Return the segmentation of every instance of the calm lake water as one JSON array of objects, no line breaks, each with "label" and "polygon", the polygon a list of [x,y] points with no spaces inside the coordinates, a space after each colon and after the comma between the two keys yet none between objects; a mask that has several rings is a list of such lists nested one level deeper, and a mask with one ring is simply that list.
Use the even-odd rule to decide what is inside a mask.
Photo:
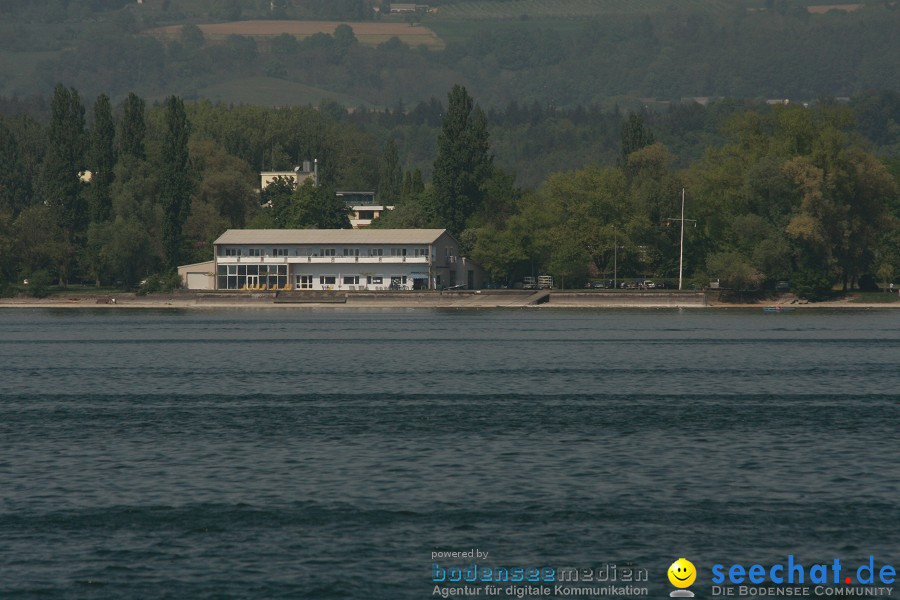
[{"label": "calm lake water", "polygon": [[[0,311],[0,598],[432,598],[432,552],[477,549],[491,553],[483,566],[596,567],[605,563],[648,568],[650,597],[667,597],[666,568],[679,556],[690,557],[699,570],[697,594],[708,597],[711,564],[784,562],[790,553],[800,562],[900,563],[900,444],[900,310],[766,314],[757,311],[687,310],[602,311],[245,310],[235,311]],[[442,566],[466,566],[467,559],[438,560]]]}]

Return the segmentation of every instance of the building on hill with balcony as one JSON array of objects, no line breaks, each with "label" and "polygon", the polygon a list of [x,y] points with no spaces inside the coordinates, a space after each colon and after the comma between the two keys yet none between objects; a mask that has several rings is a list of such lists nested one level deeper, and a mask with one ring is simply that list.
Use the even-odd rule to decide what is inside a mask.
[{"label": "building on hill with balcony", "polygon": [[284,178],[291,182],[295,188],[305,181],[310,180],[314,185],[318,185],[318,162],[304,161],[302,166],[297,166],[291,171],[266,171],[260,172],[260,190],[264,190],[278,178]]},{"label": "building on hill with balcony", "polygon": [[383,212],[387,210],[393,210],[395,206],[388,206],[378,203],[375,198],[375,192],[369,191],[336,191],[336,195],[348,208],[351,226],[355,229],[366,227],[372,223],[372,221],[380,217]]},{"label": "building on hill with balcony", "polygon": [[281,290],[341,290],[345,291],[386,290],[428,290],[455,287],[474,289],[482,287],[484,280],[483,270],[470,260],[460,256],[459,243],[444,229],[367,229],[334,230],[228,230],[214,242],[214,257],[212,261],[178,267],[183,283],[188,289],[262,291]]}]

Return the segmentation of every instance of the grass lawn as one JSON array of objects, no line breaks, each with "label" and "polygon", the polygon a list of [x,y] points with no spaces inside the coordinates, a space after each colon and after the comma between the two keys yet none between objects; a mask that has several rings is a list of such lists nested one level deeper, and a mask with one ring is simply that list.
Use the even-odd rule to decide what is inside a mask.
[{"label": "grass lawn", "polygon": [[875,292],[854,292],[848,295],[849,302],[868,303],[889,303],[900,302],[900,296],[895,288],[893,293],[881,291]]}]

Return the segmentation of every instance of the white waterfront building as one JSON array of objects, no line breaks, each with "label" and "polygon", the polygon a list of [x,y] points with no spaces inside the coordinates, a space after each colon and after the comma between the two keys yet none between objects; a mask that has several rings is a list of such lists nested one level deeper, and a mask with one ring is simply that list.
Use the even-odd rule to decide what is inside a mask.
[{"label": "white waterfront building", "polygon": [[458,242],[444,229],[367,229],[332,230],[293,229],[277,230],[228,230],[214,241],[214,261],[178,267],[187,289],[263,291],[280,290],[337,290],[350,291],[373,290],[426,290],[459,286],[469,289],[480,288],[483,282],[483,272],[478,266],[460,255]]}]

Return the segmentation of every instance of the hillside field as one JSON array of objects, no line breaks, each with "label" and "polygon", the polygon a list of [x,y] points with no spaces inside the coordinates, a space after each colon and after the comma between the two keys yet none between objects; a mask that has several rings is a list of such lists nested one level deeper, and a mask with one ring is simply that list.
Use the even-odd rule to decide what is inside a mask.
[{"label": "hillside field", "polygon": [[[395,37],[412,47],[423,45],[432,49],[442,49],[445,44],[435,32],[426,26],[392,22],[360,22],[312,21],[268,20],[254,20],[198,25],[208,42],[222,41],[229,35],[237,34],[265,40],[284,34],[292,35],[301,40],[317,33],[332,34],[340,24],[348,24],[361,44],[375,46]],[[148,30],[147,33],[161,39],[174,39],[180,34],[181,24]]]}]

